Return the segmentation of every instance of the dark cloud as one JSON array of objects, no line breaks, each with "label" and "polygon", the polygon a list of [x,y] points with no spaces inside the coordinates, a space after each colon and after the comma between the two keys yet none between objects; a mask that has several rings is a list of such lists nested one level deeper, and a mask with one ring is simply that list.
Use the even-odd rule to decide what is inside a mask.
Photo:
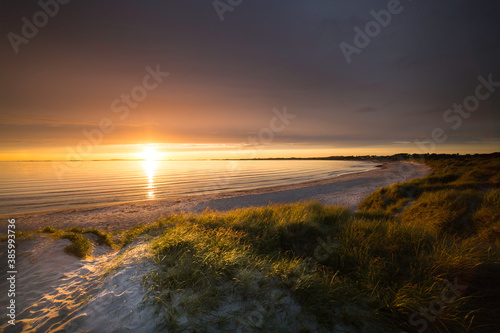
[{"label": "dark cloud", "polygon": [[[500,2],[492,0],[400,1],[405,9],[359,54],[353,55],[353,62],[348,65],[338,45],[342,42],[353,43],[355,26],[363,27],[372,18],[369,11],[386,9],[388,1],[334,1],[328,0],[296,1],[245,1],[220,22],[211,1],[159,1],[147,0],[73,1],[59,8],[59,13],[26,45],[20,45],[20,53],[15,55],[6,36],[8,32],[20,33],[23,16],[30,18],[40,9],[36,1],[10,1],[3,5],[5,13],[0,26],[4,38],[0,48],[0,65],[3,80],[0,84],[0,110],[4,124],[11,124],[21,117],[32,120],[29,131],[39,132],[38,138],[55,136],[35,124],[62,123],[90,125],[109,115],[111,102],[141,82],[147,65],[159,64],[172,75],[137,108],[123,126],[135,123],[147,125],[158,140],[177,135],[177,139],[224,141],[237,141],[267,125],[273,107],[287,106],[301,117],[280,138],[292,142],[318,142],[333,146],[346,142],[358,145],[410,140],[414,137],[426,137],[434,127],[443,127],[442,112],[475,91],[478,76],[492,74],[500,82],[500,45],[497,40],[500,35]],[[453,132],[451,143],[461,143],[463,138],[490,139],[498,135],[500,92],[496,92],[458,131]],[[0,141],[12,140],[13,130],[0,134]],[[72,134],[68,130],[62,137],[69,141]],[[128,135],[117,132],[116,142]],[[134,132],[133,139],[140,137],[140,132]]]},{"label": "dark cloud", "polygon": [[379,109],[375,107],[367,106],[368,107],[363,107],[357,110],[360,113],[374,112],[379,111]]}]

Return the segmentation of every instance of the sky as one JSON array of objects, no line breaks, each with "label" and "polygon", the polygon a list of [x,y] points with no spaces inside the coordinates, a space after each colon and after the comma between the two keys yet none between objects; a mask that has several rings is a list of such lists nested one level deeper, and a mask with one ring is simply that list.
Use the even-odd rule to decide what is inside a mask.
[{"label": "sky", "polygon": [[6,0],[2,6],[0,64],[2,79],[0,83],[0,160],[92,159],[137,158],[152,149],[166,159],[282,157],[302,157],[344,155],[383,155],[397,153],[485,153],[500,151],[500,42],[500,4],[497,0],[387,1],[307,0],[219,0],[134,0],[58,0]]}]

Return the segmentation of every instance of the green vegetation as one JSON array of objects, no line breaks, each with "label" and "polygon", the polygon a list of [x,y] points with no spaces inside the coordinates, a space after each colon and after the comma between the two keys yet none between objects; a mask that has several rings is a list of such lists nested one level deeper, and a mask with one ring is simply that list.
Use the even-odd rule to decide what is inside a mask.
[{"label": "green vegetation", "polygon": [[166,220],[161,220],[151,224],[142,224],[135,227],[129,230],[127,230],[115,236],[116,239],[115,244],[120,247],[128,245],[140,236],[144,235],[155,236],[160,235],[160,231],[169,225]]},{"label": "green vegetation", "polygon": [[[371,332],[492,332],[500,329],[500,258],[498,253],[500,229],[500,156],[429,156],[425,160],[411,159],[429,165],[435,171],[427,177],[382,188],[366,198],[355,214],[342,207],[323,206],[318,203],[302,203],[243,209],[227,212],[206,211],[199,214],[175,214],[112,236],[97,230],[70,229],[64,232],[45,227],[44,232],[73,241],[69,252],[82,257],[89,254],[88,240],[81,235],[90,232],[98,236],[102,243],[118,249],[140,238],[150,240],[154,265],[143,281],[147,291],[146,301],[156,305],[166,327],[176,331],[204,331],[208,325],[215,329],[234,330],[237,325],[246,327],[246,331],[316,331],[320,329]],[[261,320],[249,320],[249,314]]]},{"label": "green vegetation", "polygon": [[[166,326],[176,329],[188,329],[176,319],[188,314],[194,331],[201,314],[214,318],[213,325],[225,325],[227,321],[218,311],[232,299],[251,299],[265,305],[273,290],[287,293],[324,327],[331,329],[337,325],[373,332],[397,331],[468,332],[490,332],[500,325],[497,313],[500,298],[499,221],[499,159],[469,157],[425,160],[435,171],[428,177],[386,187],[375,192],[363,202],[358,213],[351,213],[344,208],[323,206],[317,203],[311,203],[243,209],[225,213],[208,211],[198,214],[180,214],[168,217],[147,228],[142,227],[131,234],[145,232],[160,236],[154,239],[155,267],[145,279],[150,301],[156,304],[165,318]],[[279,327],[268,326],[269,303],[261,312],[265,317],[258,329],[279,331]]]},{"label": "green vegetation", "polygon": [[359,209],[365,212],[384,214],[398,214],[401,221],[427,227],[441,235],[446,234],[451,236],[455,235],[461,237],[481,236],[497,243],[500,230],[500,156],[458,157],[445,159],[431,156],[421,162],[425,162],[435,171],[427,177],[393,185],[377,190],[364,200]]},{"label": "green vegetation", "polygon": [[87,257],[91,253],[92,249],[92,243],[85,237],[78,233],[70,232],[66,232],[59,236],[59,238],[67,239],[73,242],[65,248],[65,251],[70,254],[72,254],[78,257],[83,258]]},{"label": "green vegetation", "polygon": [[107,245],[112,248],[116,248],[116,244],[112,240],[109,234],[96,229],[85,229],[74,227],[65,231],[54,228],[48,225],[36,233],[45,233],[56,239],[69,239],[72,243],[65,248],[65,251],[80,258],[87,258],[92,252],[93,248],[93,244],[88,238],[83,235],[87,234],[92,234],[97,236],[97,245]]}]

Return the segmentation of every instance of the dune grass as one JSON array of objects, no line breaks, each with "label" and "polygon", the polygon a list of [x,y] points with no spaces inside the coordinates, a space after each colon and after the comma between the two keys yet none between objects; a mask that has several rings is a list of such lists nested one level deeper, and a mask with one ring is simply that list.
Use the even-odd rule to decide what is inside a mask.
[{"label": "dune grass", "polygon": [[74,255],[81,258],[86,258],[92,251],[93,246],[91,242],[85,237],[78,233],[70,232],[66,232],[59,236],[59,238],[71,240],[72,244],[68,245],[65,249],[66,252]]},{"label": "dune grass", "polygon": [[205,211],[199,214],[178,213],[168,216],[148,225],[141,225],[113,236],[94,230],[71,229],[64,232],[49,228],[43,231],[72,239],[75,253],[84,254],[89,251],[82,235],[88,231],[97,235],[102,242],[116,248],[125,246],[140,238],[150,240],[153,253],[153,268],[142,280],[147,292],[145,301],[156,306],[165,326],[174,331],[234,331],[238,328],[248,331],[302,332],[331,331],[388,332],[490,332],[500,329],[500,259],[498,252],[500,229],[499,158],[464,157],[429,158],[424,161],[435,171],[427,177],[383,188],[368,196],[355,214],[342,207],[324,206],[316,202],[242,209],[226,212]]},{"label": "dune grass", "polygon": [[93,243],[88,238],[83,235],[88,234],[92,234],[97,236],[97,245],[107,245],[112,248],[117,248],[117,245],[111,240],[111,235],[97,229],[84,229],[75,227],[65,230],[56,229],[51,226],[47,226],[42,229],[37,231],[37,233],[45,233],[56,239],[67,239],[73,242],[64,249],[69,254],[74,255],[80,258],[87,258],[92,253],[93,247]]},{"label": "dune grass", "polygon": [[[312,315],[320,327],[332,330],[337,327],[370,332],[404,330],[408,332],[488,332],[500,326],[495,310],[499,309],[500,290],[499,281],[500,260],[498,254],[499,217],[498,160],[482,160],[473,157],[466,159],[431,160],[427,162],[435,171],[427,177],[377,190],[363,202],[358,213],[352,213],[343,208],[322,206],[318,203],[303,203],[244,209],[223,213],[208,210],[200,214],[178,214],[159,221],[147,231],[159,236],[154,242],[155,267],[145,279],[149,298],[165,316],[165,325],[177,329],[187,329],[177,319],[188,313],[194,318],[201,313],[225,322],[218,311],[232,299],[250,298],[263,304],[273,290],[285,290],[300,305],[302,313]],[[262,324],[251,329],[266,331],[280,329],[266,325],[273,322],[266,317]],[[190,296],[180,305],[177,290]]]},{"label": "dune grass", "polygon": [[[437,232],[427,223],[421,225],[396,218],[382,218],[378,215],[349,213],[345,208],[323,206],[317,203],[301,203],[290,205],[243,209],[225,213],[207,211],[201,214],[179,214],[169,218],[168,226],[154,242],[155,268],[145,279],[151,300],[165,313],[167,326],[182,329],[176,321],[181,311],[175,303],[174,291],[181,290],[191,295],[181,308],[196,313],[207,313],[221,307],[228,298],[243,298],[251,283],[257,281],[260,285],[254,292],[257,299],[264,297],[274,289],[289,291],[305,312],[313,315],[321,326],[331,329],[337,325],[348,325],[354,329],[367,330],[371,332],[413,328],[408,322],[410,316],[440,296],[448,280],[468,287],[429,324],[436,331],[463,331],[469,327],[482,326],[474,320],[481,311],[473,304],[480,293],[487,293],[479,282],[490,274],[488,267],[499,268],[498,256],[488,243],[474,238],[461,239]],[[266,279],[257,279],[251,276],[262,276]]]},{"label": "dune grass", "polygon": [[[500,309],[500,282],[498,249],[500,245],[500,160],[499,153],[486,156],[429,156],[419,162],[428,164],[434,172],[427,177],[389,186],[376,191],[363,201],[359,208],[364,213],[393,215],[398,223],[422,228],[434,235],[437,241],[443,242],[439,269],[452,270],[453,274],[460,277],[468,286],[462,309],[468,309],[471,325],[470,331],[488,332],[489,327],[500,327],[499,321],[494,313]],[[436,329],[445,330],[446,325],[435,323]],[[486,261],[478,260],[478,256],[481,252]],[[459,251],[456,255],[452,255],[454,250]]]}]

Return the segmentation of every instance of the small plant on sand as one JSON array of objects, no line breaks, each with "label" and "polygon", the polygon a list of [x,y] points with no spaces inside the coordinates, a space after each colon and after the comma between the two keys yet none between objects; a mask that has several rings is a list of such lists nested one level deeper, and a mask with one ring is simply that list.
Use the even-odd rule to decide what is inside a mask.
[{"label": "small plant on sand", "polygon": [[85,237],[78,233],[71,232],[67,232],[63,234],[58,238],[69,239],[72,243],[65,248],[65,251],[69,254],[75,255],[80,258],[86,258],[92,251],[93,247],[91,242]]},{"label": "small plant on sand", "polygon": [[54,228],[50,226],[47,226],[40,230],[41,233],[57,233],[55,232],[59,231]]},{"label": "small plant on sand", "polygon": [[97,229],[84,229],[76,227],[71,228],[65,231],[54,228],[51,226],[47,226],[36,232],[39,233],[45,233],[56,239],[69,239],[72,243],[65,248],[65,251],[80,258],[85,258],[89,256],[93,249],[92,243],[87,237],[83,236],[88,233],[97,236],[97,245],[109,245],[112,249],[116,247],[109,234]]}]

